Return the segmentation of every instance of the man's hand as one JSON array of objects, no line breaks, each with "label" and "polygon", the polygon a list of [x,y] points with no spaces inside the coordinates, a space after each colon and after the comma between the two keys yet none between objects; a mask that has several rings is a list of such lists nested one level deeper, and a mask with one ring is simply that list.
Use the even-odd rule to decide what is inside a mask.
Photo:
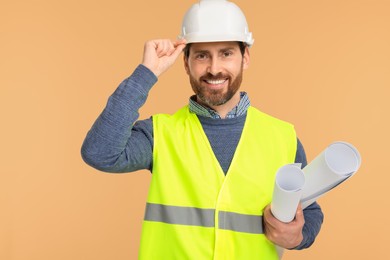
[{"label": "man's hand", "polygon": [[148,68],[158,77],[170,67],[172,66],[184,48],[187,41],[183,40],[174,41],[168,40],[153,40],[146,42],[144,48],[144,52],[142,64]]},{"label": "man's hand", "polygon": [[273,216],[269,205],[264,209],[263,219],[265,230],[265,234],[268,239],[275,244],[284,248],[289,249],[295,248],[297,246],[302,242],[303,238],[302,232],[303,226],[305,222],[301,205],[299,205],[294,220],[288,223],[281,222]]}]

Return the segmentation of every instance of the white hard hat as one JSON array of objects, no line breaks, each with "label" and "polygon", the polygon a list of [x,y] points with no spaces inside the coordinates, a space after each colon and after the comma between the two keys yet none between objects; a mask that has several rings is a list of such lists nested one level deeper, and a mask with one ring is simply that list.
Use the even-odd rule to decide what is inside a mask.
[{"label": "white hard hat", "polygon": [[204,42],[235,41],[245,42],[249,46],[253,45],[254,40],[252,37],[252,33],[249,31],[246,19],[243,13],[239,7],[233,3],[226,0],[201,0],[192,6],[187,12],[184,17],[182,25],[182,32],[179,38],[182,39],[186,39],[187,43]]}]

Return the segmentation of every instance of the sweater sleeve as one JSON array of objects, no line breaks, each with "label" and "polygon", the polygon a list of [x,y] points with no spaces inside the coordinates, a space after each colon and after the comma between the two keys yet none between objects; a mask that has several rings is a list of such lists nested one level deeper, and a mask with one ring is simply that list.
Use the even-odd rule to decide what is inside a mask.
[{"label": "sweater sleeve", "polygon": [[[319,232],[324,218],[322,211],[318,203],[316,201],[303,210],[305,222],[303,229],[303,239],[300,245],[293,249],[301,250],[310,247],[314,243],[315,239]],[[307,161],[304,149],[302,144],[298,138],[297,143],[297,150],[295,162],[298,163],[302,163],[302,168],[307,165]]]},{"label": "sweater sleeve", "polygon": [[117,173],[135,171],[141,169],[151,169],[152,165],[152,152],[153,148],[152,119],[141,120],[136,122],[139,116],[139,110],[146,100],[149,92],[152,87],[157,81],[157,77],[148,69],[140,64],[135,70],[132,75],[123,81],[109,98],[106,107],[97,119],[88,133],[83,143],[81,150],[81,154],[84,161],[91,166],[101,171]]}]

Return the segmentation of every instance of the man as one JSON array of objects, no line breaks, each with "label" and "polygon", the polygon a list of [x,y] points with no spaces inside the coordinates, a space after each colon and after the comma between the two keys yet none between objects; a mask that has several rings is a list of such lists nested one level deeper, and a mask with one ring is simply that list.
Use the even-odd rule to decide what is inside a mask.
[{"label": "man", "polygon": [[[278,259],[275,245],[290,249],[302,249],[310,246],[319,232],[323,217],[320,207],[315,203],[303,210],[299,207],[294,220],[289,223],[283,223],[274,218],[270,210],[275,173],[280,166],[295,162],[306,164],[306,157],[302,146],[297,138],[292,125],[267,115],[250,106],[247,93],[238,91],[241,85],[244,70],[248,68],[250,59],[249,48],[253,43],[252,36],[247,27],[245,17],[237,6],[225,0],[202,0],[187,12],[183,24],[182,39],[177,41],[163,40],[153,40],[145,43],[143,60],[130,77],[123,81],[110,98],[106,107],[89,132],[82,147],[82,156],[86,162],[97,169],[109,172],[129,172],[148,168],[153,174],[147,203],[142,235],[140,253],[140,259]],[[173,115],[155,115],[150,119],[137,121],[139,108],[145,103],[149,91],[159,76],[171,67],[184,49],[184,67],[195,95],[190,98],[189,104]]]}]

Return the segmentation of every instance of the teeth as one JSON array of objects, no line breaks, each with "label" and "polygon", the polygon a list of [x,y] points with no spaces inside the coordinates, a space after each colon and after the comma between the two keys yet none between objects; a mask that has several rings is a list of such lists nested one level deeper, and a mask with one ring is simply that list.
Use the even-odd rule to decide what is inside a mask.
[{"label": "teeth", "polygon": [[225,82],[225,79],[221,80],[207,80],[207,83],[216,85],[221,84]]}]

